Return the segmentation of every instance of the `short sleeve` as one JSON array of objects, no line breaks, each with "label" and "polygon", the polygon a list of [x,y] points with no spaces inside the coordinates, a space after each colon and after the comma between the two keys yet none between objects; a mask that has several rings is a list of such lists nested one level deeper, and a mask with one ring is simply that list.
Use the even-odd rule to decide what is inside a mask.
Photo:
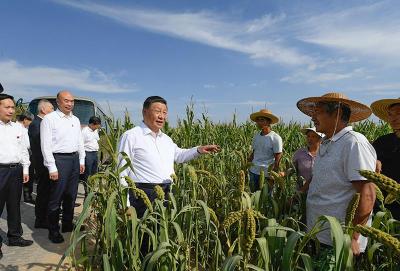
[{"label": "short sleeve", "polygon": [[283,148],[283,144],[282,139],[277,133],[273,138],[273,152],[276,153],[282,153]]},{"label": "short sleeve", "polygon": [[372,145],[367,142],[352,142],[347,152],[347,156],[345,160],[345,174],[349,181],[367,180],[359,174],[358,170],[369,170],[374,171],[376,166],[376,153]]}]

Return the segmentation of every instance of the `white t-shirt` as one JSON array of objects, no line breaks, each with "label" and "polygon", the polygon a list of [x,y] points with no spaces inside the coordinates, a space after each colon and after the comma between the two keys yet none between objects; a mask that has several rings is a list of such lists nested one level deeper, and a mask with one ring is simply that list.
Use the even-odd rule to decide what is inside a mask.
[{"label": "white t-shirt", "polygon": [[261,135],[260,131],[253,137],[252,147],[254,151],[253,165],[250,169],[251,172],[255,174],[260,174],[262,169],[267,177],[268,173],[268,166],[275,162],[274,154],[282,152],[283,147],[282,138],[278,134],[272,131],[266,135]]},{"label": "white t-shirt", "polygon": [[[343,129],[330,139],[324,138],[322,142],[313,167],[313,176],[310,185],[307,197],[306,209],[307,215],[307,225],[310,230],[313,227],[319,217],[325,215],[336,217],[341,222],[345,222],[346,210],[349,203],[356,191],[352,185],[352,181],[367,180],[359,174],[358,170],[362,169],[375,171],[376,161],[376,152],[365,136],[355,131],[350,126]],[[330,235],[330,227],[316,235],[320,242],[328,245],[332,245],[332,241]],[[360,236],[359,241],[361,251],[365,250],[367,243],[367,238]],[[371,214],[367,224],[371,226]]]}]

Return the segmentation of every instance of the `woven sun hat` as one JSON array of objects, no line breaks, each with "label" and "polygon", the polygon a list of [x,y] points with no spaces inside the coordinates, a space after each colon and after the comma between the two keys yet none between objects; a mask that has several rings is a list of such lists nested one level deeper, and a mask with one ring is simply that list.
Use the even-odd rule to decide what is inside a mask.
[{"label": "woven sun hat", "polygon": [[350,108],[351,112],[349,123],[357,122],[366,119],[371,115],[372,111],[368,106],[353,100],[351,100],[345,95],[341,93],[331,92],[333,93],[327,93],[321,96],[317,97],[310,97],[302,99],[297,102],[297,108],[305,114],[312,117],[313,116],[316,105],[321,102],[338,102],[342,103],[346,105]]},{"label": "woven sun hat", "polygon": [[261,109],[260,111],[253,113],[250,115],[250,119],[255,122],[258,117],[263,117],[271,119],[271,124],[274,124],[279,122],[279,118],[273,114],[272,113],[270,110],[266,109]]},{"label": "woven sun hat", "polygon": [[388,110],[391,105],[400,103],[400,98],[396,99],[384,99],[378,100],[372,103],[371,106],[372,112],[379,118],[387,122],[388,120]]},{"label": "woven sun hat", "polygon": [[301,129],[301,132],[305,135],[310,131],[314,132],[315,133],[322,138],[326,135],[323,133],[317,132],[315,127],[307,127],[309,128],[305,128]]}]

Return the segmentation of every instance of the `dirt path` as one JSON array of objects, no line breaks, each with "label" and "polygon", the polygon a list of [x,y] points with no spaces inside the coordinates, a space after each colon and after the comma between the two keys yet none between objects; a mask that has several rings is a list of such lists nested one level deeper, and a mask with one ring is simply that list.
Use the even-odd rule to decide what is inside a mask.
[{"label": "dirt path", "polygon": [[[62,255],[68,246],[69,243],[70,233],[63,233],[65,242],[61,244],[53,244],[48,239],[48,230],[44,229],[35,229],[34,226],[35,217],[34,212],[34,205],[25,203],[21,200],[21,213],[23,232],[24,232],[23,237],[34,241],[34,245],[27,247],[8,247],[6,233],[7,231],[6,210],[3,211],[3,214],[0,219],[0,233],[3,238],[2,250],[4,255],[0,262],[0,271],[23,271],[27,270],[32,271],[37,271],[47,270],[45,271],[55,270]],[[77,202],[82,204],[83,198],[83,187],[80,183]],[[81,210],[82,205],[75,208],[75,216],[77,216]],[[67,270],[69,266],[68,263],[64,263],[62,268],[59,270]]]}]

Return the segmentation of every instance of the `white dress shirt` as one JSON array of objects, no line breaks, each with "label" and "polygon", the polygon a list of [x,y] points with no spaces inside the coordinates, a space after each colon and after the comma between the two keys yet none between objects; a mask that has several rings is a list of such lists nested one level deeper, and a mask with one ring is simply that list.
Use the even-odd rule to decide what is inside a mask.
[{"label": "white dress shirt", "polygon": [[[190,149],[181,149],[175,144],[169,136],[160,131],[156,134],[149,129],[143,122],[142,124],[127,131],[122,135],[119,146],[119,152],[124,152],[127,154],[131,161],[134,172],[129,167],[121,173],[121,184],[127,186],[124,176],[128,176],[133,179],[135,183],[152,183],[156,184],[172,182],[171,175],[174,174],[174,161],[178,163],[183,163],[191,160],[199,156],[196,146]],[[126,163],[125,160],[120,160],[120,166],[122,167]]]},{"label": "white dress shirt", "polygon": [[89,126],[87,126],[82,129],[82,133],[84,146],[85,151],[89,151],[90,152],[99,150],[99,146],[98,142],[100,138],[99,137],[98,131],[97,129],[93,131]]},{"label": "white dress shirt", "polygon": [[54,153],[66,153],[79,152],[79,158],[81,166],[85,164],[85,153],[81,131],[80,122],[78,118],[71,113],[67,116],[58,109],[57,110],[44,116],[40,126],[41,144],[41,148],[44,160],[44,165],[48,168],[50,173],[58,172],[53,154]]},{"label": "white dress shirt", "polygon": [[16,125],[20,127],[25,134],[24,140],[25,146],[26,144],[27,149],[30,149],[30,143],[29,139],[28,130],[23,124],[17,121],[16,124]]},{"label": "white dress shirt", "polygon": [[[311,229],[321,215],[327,215],[335,217],[341,222],[345,222],[346,210],[349,203],[356,192],[352,184],[353,181],[360,181],[367,180],[357,172],[361,169],[375,171],[376,159],[376,152],[365,136],[357,132],[353,131],[350,125],[336,134],[330,139],[324,138],[319,148],[313,169],[313,175],[307,196],[306,208],[308,229]],[[317,234],[317,237],[321,243],[332,245],[330,230],[326,230]],[[367,238],[360,236],[358,240],[360,247],[360,251],[364,252],[367,244]],[[371,214],[366,225],[371,225]],[[329,224],[324,226],[329,228]]]},{"label": "white dress shirt", "polygon": [[0,121],[0,164],[6,164],[21,163],[23,167],[23,174],[28,174],[29,170],[30,163],[28,150],[26,146],[25,132],[15,123],[10,121],[7,123]]}]

